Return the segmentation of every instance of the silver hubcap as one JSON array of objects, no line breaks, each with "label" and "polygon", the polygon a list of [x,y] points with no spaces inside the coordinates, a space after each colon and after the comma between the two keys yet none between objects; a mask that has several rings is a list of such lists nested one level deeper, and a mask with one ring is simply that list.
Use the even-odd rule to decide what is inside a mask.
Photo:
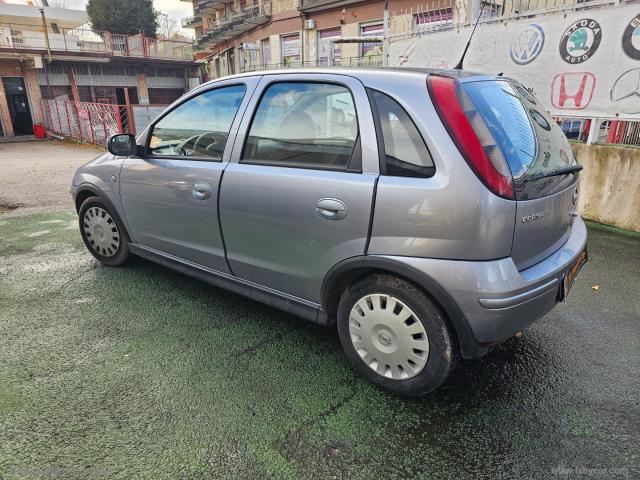
[{"label": "silver hubcap", "polygon": [[84,231],[87,240],[95,252],[105,257],[110,257],[116,254],[119,248],[120,242],[120,235],[115,222],[108,212],[99,207],[92,207],[85,213],[83,221]]},{"label": "silver hubcap", "polygon": [[360,299],[353,307],[350,313],[349,324],[350,338],[355,349],[365,364],[380,375],[396,380],[412,378],[422,371],[427,362],[429,351],[429,344],[426,332],[422,324],[412,310],[405,304],[395,297],[383,294],[370,294]]}]

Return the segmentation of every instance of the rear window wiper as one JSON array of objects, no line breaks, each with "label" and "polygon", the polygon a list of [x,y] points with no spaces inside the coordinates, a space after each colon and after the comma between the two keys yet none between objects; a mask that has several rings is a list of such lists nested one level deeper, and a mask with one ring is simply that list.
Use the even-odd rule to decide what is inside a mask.
[{"label": "rear window wiper", "polygon": [[540,173],[532,176],[522,181],[524,182],[533,181],[545,178],[576,173],[582,170],[584,166],[578,165],[573,165],[561,168],[560,168],[547,172]]}]

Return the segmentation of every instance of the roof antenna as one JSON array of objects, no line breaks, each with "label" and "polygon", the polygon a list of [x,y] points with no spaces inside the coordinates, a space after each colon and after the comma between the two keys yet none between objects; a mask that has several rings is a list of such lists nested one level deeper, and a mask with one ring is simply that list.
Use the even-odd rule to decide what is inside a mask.
[{"label": "roof antenna", "polygon": [[452,69],[462,70],[463,68],[463,62],[475,32],[478,25],[479,21],[482,16],[482,9],[479,13],[477,18],[475,24],[468,41],[463,52],[462,56],[459,61],[458,64]]}]

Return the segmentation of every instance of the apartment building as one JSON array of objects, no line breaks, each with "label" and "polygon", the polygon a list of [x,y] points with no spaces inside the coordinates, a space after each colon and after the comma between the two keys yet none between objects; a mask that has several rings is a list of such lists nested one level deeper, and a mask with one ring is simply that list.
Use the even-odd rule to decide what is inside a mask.
[{"label": "apartment building", "polygon": [[199,66],[193,60],[192,43],[180,40],[148,38],[141,34],[131,36],[114,34],[110,32],[96,32],[87,27],[88,18],[85,11],[62,8],[38,7],[28,2],[21,4],[9,4],[0,0],[0,138],[33,134],[32,125],[44,123],[42,99],[67,98],[72,101],[115,104],[168,104],[199,83]]},{"label": "apartment building", "polygon": [[[336,39],[352,37],[381,37],[383,33],[384,0],[363,1],[359,0],[192,0],[194,15],[183,20],[183,27],[195,29],[195,59],[207,64],[211,78],[258,69],[303,66],[325,66],[329,63],[343,66],[382,65],[382,45],[381,41],[344,43],[337,43]],[[389,22],[389,32],[405,27],[408,20],[412,28],[446,28],[468,16],[466,12],[481,9],[487,15],[500,14],[500,4],[482,3],[478,0],[389,0],[389,11],[394,13]]]}]

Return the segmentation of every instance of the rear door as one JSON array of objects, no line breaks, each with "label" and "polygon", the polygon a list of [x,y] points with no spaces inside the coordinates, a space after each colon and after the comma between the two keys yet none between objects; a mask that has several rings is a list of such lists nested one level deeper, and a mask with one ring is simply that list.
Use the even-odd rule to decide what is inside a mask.
[{"label": "rear door", "polygon": [[370,107],[363,85],[357,80],[344,75],[288,74],[264,76],[244,117],[235,144],[231,163],[225,171],[221,189],[220,216],[229,265],[234,274],[244,279],[319,304],[322,281],[329,270],[344,259],[365,253],[378,165],[376,138]]},{"label": "rear door", "polygon": [[512,173],[517,204],[515,227],[512,250],[512,257],[519,269],[524,269],[544,259],[560,247],[570,235],[577,204],[578,173],[548,176],[558,170],[576,164],[569,142],[559,126],[552,120],[541,103],[525,88],[517,82],[509,80],[473,80],[464,82],[464,87],[499,145]]},{"label": "rear door", "polygon": [[135,243],[220,271],[228,272],[218,218],[218,194],[219,184],[231,152],[234,135],[240,120],[240,116],[260,78],[248,77],[216,83],[210,88],[174,107],[150,127],[145,156],[126,158],[121,171],[121,197],[126,219]]}]

